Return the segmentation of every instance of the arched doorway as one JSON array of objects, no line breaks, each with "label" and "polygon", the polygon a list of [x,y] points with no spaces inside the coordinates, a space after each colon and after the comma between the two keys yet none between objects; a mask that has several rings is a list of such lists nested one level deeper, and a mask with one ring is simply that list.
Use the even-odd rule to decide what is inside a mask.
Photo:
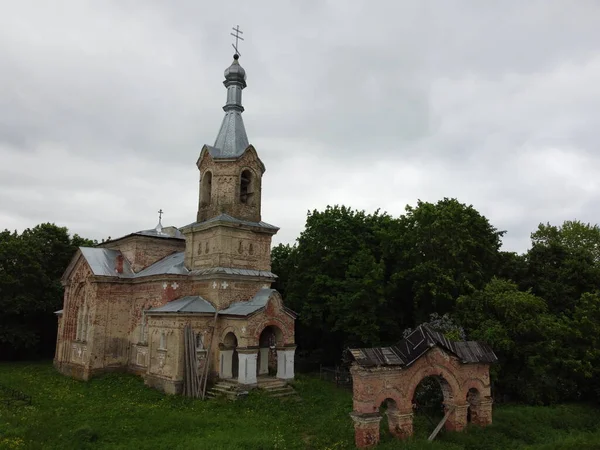
[{"label": "arched doorway", "polygon": [[[454,396],[450,385],[442,376],[434,375],[423,377],[414,390],[412,397],[412,403],[414,415],[414,427],[417,434],[422,434],[428,436],[436,427],[445,414],[449,405],[453,405]],[[448,421],[445,428],[451,428]]]},{"label": "arched doorway", "polygon": [[479,407],[481,403],[481,396],[478,390],[472,387],[467,393],[466,400],[468,405],[467,412],[467,423],[479,423],[478,412],[479,414]]},{"label": "arched doorway", "polygon": [[275,375],[277,371],[277,352],[276,347],[284,345],[283,333],[277,326],[271,325],[264,328],[259,337],[259,348],[257,368],[257,376]]},{"label": "arched doorway", "polygon": [[225,379],[237,378],[238,374],[239,366],[237,350],[237,338],[233,332],[228,332],[225,336],[221,345],[220,346],[220,368],[219,373],[220,378]]},{"label": "arched doorway", "polygon": [[382,418],[380,422],[380,439],[385,441],[394,437],[398,434],[399,430],[396,429],[396,424],[395,417],[398,413],[398,406],[395,400],[390,398],[386,398],[379,407],[379,413]]}]

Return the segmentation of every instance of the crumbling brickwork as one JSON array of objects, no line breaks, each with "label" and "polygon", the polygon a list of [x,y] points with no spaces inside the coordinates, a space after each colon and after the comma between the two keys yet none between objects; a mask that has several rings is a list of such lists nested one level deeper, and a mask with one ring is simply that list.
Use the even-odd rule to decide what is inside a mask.
[{"label": "crumbling brickwork", "polygon": [[351,369],[353,381],[353,411],[351,415],[355,426],[355,438],[357,447],[361,448],[375,445],[379,440],[380,405],[386,403],[388,407],[387,415],[390,432],[399,438],[410,437],[413,432],[413,397],[418,384],[427,377],[435,377],[440,383],[444,397],[444,409],[453,411],[445,424],[446,430],[460,431],[466,426],[469,410],[472,423],[484,426],[492,423],[492,402],[488,364],[462,364],[457,357],[438,347],[434,347],[407,368],[384,366],[367,368],[354,364]]}]

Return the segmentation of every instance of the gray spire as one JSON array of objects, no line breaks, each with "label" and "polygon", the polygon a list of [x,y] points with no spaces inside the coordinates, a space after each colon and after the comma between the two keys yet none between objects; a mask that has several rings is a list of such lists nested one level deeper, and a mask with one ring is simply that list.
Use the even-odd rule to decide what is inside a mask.
[{"label": "gray spire", "polygon": [[226,104],[223,108],[225,112],[225,116],[213,147],[207,147],[210,153],[213,158],[237,158],[243,154],[249,144],[241,113],[245,110],[242,105],[242,91],[246,86],[246,76],[245,71],[238,62],[239,55],[235,54],[233,63],[224,71],[225,80],[224,84],[227,89],[227,100]]}]

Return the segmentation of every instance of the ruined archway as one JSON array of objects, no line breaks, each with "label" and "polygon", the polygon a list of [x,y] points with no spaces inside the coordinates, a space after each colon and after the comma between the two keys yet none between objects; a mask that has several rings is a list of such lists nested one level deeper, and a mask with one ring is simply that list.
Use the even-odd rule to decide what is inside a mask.
[{"label": "ruined archway", "polygon": [[404,438],[413,434],[414,401],[418,386],[425,380],[432,380],[440,386],[444,418],[438,423],[450,431],[460,431],[466,426],[468,413],[472,422],[481,425],[491,424],[491,398],[489,374],[489,365],[498,359],[487,345],[476,342],[452,342],[426,326],[420,326],[394,347],[348,350],[353,360],[351,371],[353,382],[353,411],[351,415],[354,422],[356,446],[360,448],[374,445],[379,441],[382,412],[379,408],[384,401],[387,407],[385,412],[390,432],[396,437]]}]

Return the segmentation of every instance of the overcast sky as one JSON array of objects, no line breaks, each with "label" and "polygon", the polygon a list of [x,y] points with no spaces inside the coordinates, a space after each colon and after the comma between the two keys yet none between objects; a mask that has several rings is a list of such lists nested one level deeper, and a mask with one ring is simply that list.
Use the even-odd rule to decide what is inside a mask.
[{"label": "overcast sky", "polygon": [[282,228],[273,242],[293,242],[303,229],[307,211],[338,203],[371,212],[378,208],[398,217],[406,205],[452,197],[472,205],[500,229],[507,230],[503,248],[521,252],[529,246],[529,235],[541,221],[556,224],[572,219],[600,223],[600,153],[598,149],[600,122],[600,1],[456,1],[442,0],[380,1],[280,1],[118,0],[28,1],[0,0],[0,228],[21,230],[49,220],[85,237],[102,239],[156,226],[158,208],[165,210],[163,224],[181,226],[195,221],[199,177],[195,163],[203,144],[213,144],[222,119],[225,96],[222,71],[232,62],[231,27],[239,24],[244,33],[240,61],[247,73],[248,88],[243,91],[247,134],[268,169],[263,179],[263,220]]}]

